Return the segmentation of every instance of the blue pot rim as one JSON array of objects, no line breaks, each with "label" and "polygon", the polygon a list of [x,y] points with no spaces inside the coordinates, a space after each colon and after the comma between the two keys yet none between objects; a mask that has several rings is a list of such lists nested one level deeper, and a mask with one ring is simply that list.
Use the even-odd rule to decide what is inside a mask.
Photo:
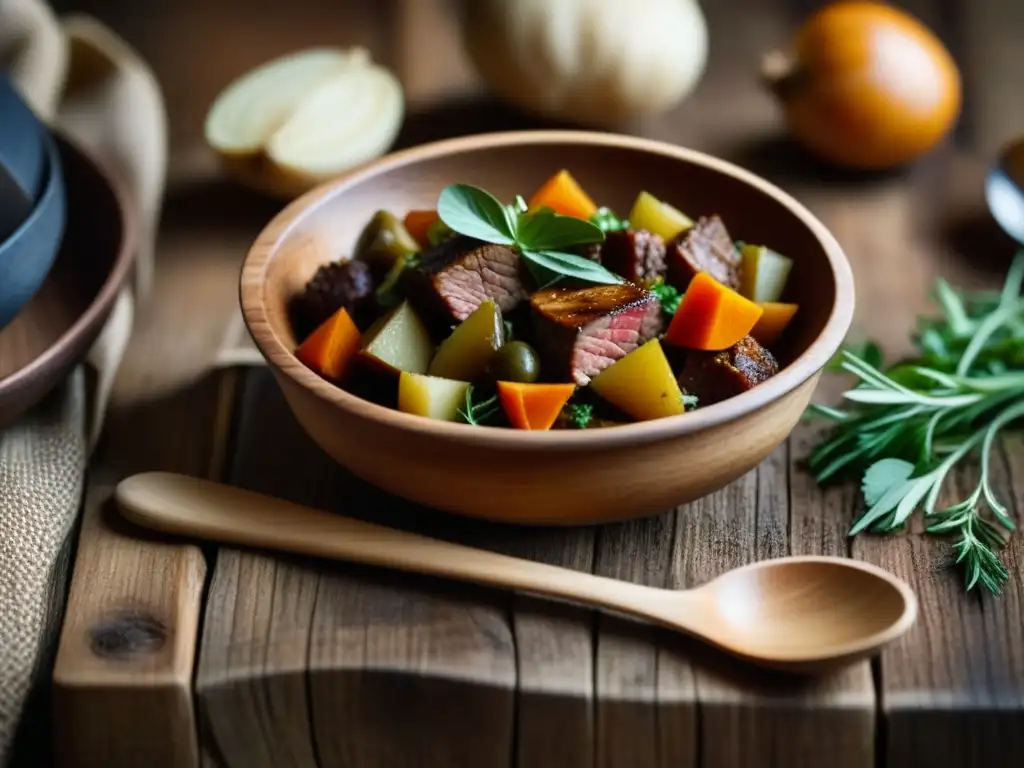
[{"label": "blue pot rim", "polygon": [[5,250],[31,229],[57,197],[63,194],[63,176],[59,149],[56,142],[48,131],[45,137],[45,143],[47,155],[47,164],[44,190],[29,215],[9,237],[0,244],[0,257],[4,254]]}]

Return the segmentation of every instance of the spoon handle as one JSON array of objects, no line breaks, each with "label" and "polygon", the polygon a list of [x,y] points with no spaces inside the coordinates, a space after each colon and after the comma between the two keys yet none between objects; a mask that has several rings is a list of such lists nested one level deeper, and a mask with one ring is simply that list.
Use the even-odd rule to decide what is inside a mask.
[{"label": "spoon handle", "polygon": [[653,588],[442,541],[319,510],[207,480],[170,473],[156,472],[135,475],[120,482],[115,495],[124,516],[136,524],[163,532],[362,563],[493,586],[514,589],[620,611],[644,619],[664,622],[670,597],[673,614],[680,610],[686,593]]}]

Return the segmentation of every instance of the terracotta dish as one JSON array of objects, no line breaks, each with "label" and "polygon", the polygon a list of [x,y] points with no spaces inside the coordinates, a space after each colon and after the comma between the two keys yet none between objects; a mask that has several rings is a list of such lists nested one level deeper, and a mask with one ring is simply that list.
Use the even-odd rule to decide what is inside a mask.
[{"label": "terracotta dish", "polygon": [[65,235],[55,263],[42,287],[14,319],[0,331],[0,427],[7,425],[45,396],[87,352],[106,320],[120,288],[129,274],[135,251],[134,221],[118,183],[65,137],[56,134],[64,175],[67,206]]},{"label": "terracotta dish", "polygon": [[[429,144],[381,158],[292,202],[264,229],[243,263],[240,291],[243,316],[257,346],[266,359],[299,423],[331,457],[360,477],[402,497],[459,514],[516,523],[579,524],[612,521],[656,513],[715,491],[753,468],[787,437],[811,398],[822,368],[843,341],[853,316],[854,288],[851,269],[837,241],[809,211],[777,187],[727,162],[669,144],[624,136],[572,131],[492,133]],[[800,306],[797,325],[777,353],[784,368],[778,375],[740,395],[680,416],[594,430],[523,431],[428,420],[370,403],[323,380],[294,357],[296,342],[285,308],[321,264],[349,254],[364,223],[381,207],[399,211],[434,207],[441,188],[459,181],[483,187],[505,200],[532,188],[558,168],[570,168],[596,201],[622,211],[641,188],[695,215],[720,214],[738,239],[766,243],[795,260],[788,292]]]}]

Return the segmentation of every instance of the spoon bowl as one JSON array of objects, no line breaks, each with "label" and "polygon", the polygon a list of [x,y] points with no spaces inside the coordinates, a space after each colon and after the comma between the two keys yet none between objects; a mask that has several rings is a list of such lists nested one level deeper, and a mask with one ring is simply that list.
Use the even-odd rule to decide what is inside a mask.
[{"label": "spoon bowl", "polygon": [[879,645],[904,633],[915,621],[918,603],[910,587],[885,571],[869,564],[843,558],[809,556],[784,558],[758,562],[728,572],[692,592],[706,595],[714,611],[715,643],[739,653],[756,646],[762,657],[772,656],[777,666],[792,666],[831,659],[846,662],[874,651]]},{"label": "spoon bowl", "polygon": [[763,666],[801,673],[824,672],[872,654],[910,628],[916,616],[917,602],[908,585],[882,569],[852,560],[826,557],[793,557],[764,561],[733,570],[693,590],[671,590],[649,587],[468,547],[325,512],[198,478],[156,472],[130,476],[118,485],[115,496],[122,514],[132,522],[162,532],[344,560],[534,593],[616,611],[700,638],[728,652]]},{"label": "spoon bowl", "polygon": [[1001,149],[994,165],[987,173],[985,181],[985,195],[988,208],[994,219],[1007,234],[1019,243],[1024,244],[1024,136],[1009,142]]}]

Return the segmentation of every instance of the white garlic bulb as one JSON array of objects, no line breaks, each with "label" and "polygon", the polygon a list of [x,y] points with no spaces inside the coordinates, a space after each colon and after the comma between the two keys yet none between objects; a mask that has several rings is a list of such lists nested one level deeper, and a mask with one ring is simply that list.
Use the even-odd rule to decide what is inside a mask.
[{"label": "white garlic bulb", "polygon": [[708,46],[706,21],[696,0],[467,0],[463,21],[464,45],[479,73],[498,95],[527,111],[586,124],[605,126],[666,110],[680,101],[696,86],[705,68]]}]

